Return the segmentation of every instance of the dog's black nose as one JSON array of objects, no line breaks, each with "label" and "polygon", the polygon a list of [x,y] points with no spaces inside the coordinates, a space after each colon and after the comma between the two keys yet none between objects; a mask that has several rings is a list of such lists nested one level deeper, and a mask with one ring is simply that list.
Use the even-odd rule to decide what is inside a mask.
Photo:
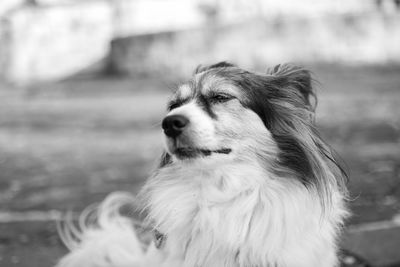
[{"label": "dog's black nose", "polygon": [[167,116],[162,122],[162,128],[164,129],[164,133],[169,137],[176,137],[180,135],[188,124],[189,120],[185,117],[181,115],[170,115],[172,116]]}]

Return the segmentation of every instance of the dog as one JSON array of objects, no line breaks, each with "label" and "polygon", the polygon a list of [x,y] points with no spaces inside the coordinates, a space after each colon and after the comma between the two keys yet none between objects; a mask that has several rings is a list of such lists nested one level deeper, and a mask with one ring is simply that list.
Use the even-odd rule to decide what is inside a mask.
[{"label": "dog", "polygon": [[[213,65],[198,67],[189,81],[179,86],[169,101],[167,114],[162,121],[165,143],[165,148],[158,167],[145,184],[137,198],[124,194],[115,194],[106,199],[96,212],[97,220],[95,224],[81,223],[80,232],[70,226],[62,228],[61,235],[72,251],[59,262],[58,267],[120,267],[124,266],[211,267],[334,267],[339,265],[337,244],[345,218],[349,215],[346,205],[346,175],[328,144],[324,142],[316,130],[314,116],[316,97],[313,88],[313,80],[308,70],[289,64],[279,65],[263,73],[250,72],[230,63],[221,62]],[[155,231],[155,240],[148,244],[140,240],[131,218],[121,215],[119,207],[139,202],[146,215],[145,224]]]}]

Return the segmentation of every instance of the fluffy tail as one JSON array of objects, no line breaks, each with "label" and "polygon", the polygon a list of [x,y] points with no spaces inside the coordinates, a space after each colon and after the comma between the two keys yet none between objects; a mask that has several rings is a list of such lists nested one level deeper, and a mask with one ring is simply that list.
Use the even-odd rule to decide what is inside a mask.
[{"label": "fluffy tail", "polygon": [[57,267],[157,267],[162,266],[163,259],[165,258],[162,252],[156,249],[148,234],[146,243],[146,236],[142,234],[138,234],[139,229],[144,229],[139,222],[130,217],[121,214],[121,209],[132,206],[135,202],[134,197],[127,193],[122,193],[118,192],[110,195],[97,207],[89,207],[81,214],[77,226],[72,220],[70,215],[65,222],[58,224],[59,234],[65,245],[69,248],[71,252],[62,258],[57,265]]}]

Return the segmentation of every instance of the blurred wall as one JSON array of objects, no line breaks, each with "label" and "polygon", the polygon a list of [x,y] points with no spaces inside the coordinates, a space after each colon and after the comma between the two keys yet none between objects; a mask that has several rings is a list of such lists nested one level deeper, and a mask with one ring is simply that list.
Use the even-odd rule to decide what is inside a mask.
[{"label": "blurred wall", "polygon": [[71,75],[98,67],[113,71],[133,74],[154,73],[184,75],[197,64],[222,60],[230,60],[246,66],[287,61],[321,61],[354,64],[398,63],[400,59],[400,11],[395,0],[280,0],[256,0],[252,1],[236,0],[80,0],[2,0],[0,4],[0,75],[12,82],[27,84],[38,81],[62,79]]},{"label": "blurred wall", "polygon": [[0,25],[0,74],[10,81],[23,84],[46,80],[58,80],[86,69],[99,63],[108,54],[110,41],[113,35],[112,18],[112,12],[110,4],[106,1],[88,1],[74,2],[50,0],[40,2],[20,4],[3,14]]},{"label": "blurred wall", "polygon": [[355,65],[360,64],[398,64],[400,60],[400,17],[383,17],[379,14],[367,14],[363,15],[350,15],[309,18],[283,18],[270,19],[262,18],[249,20],[231,25],[212,25],[208,27],[187,31],[177,31],[154,34],[140,35],[116,39],[112,42],[110,62],[111,70],[121,73],[140,74],[153,73],[175,75],[188,75],[198,64],[210,63],[223,60],[229,60],[249,68],[262,67],[287,61],[308,62],[321,62],[347,64]]},{"label": "blurred wall", "polygon": [[[223,60],[230,60],[247,67],[262,66],[289,61],[307,61],[330,62],[350,64],[388,64],[400,62],[400,8],[393,0],[350,0],[346,1],[338,0],[264,0],[256,1],[234,0],[202,1],[187,1],[185,5],[179,5],[179,0],[166,1],[126,0],[119,0],[117,10],[122,10],[118,17],[120,31],[116,34],[111,46],[109,66],[111,71],[133,74],[145,74],[150,73],[174,75],[188,75],[199,63],[207,63]],[[136,10],[137,13],[146,14],[145,10],[149,10],[155,17],[147,15],[148,20],[146,25],[140,24],[145,20],[138,16],[129,16],[135,13],[130,10]],[[180,18],[176,20],[167,19],[171,14]],[[158,14],[167,10],[172,10],[168,15]],[[186,24],[179,20],[188,16]],[[159,27],[157,23],[161,23],[165,28]],[[154,4],[150,9],[150,3]]]}]

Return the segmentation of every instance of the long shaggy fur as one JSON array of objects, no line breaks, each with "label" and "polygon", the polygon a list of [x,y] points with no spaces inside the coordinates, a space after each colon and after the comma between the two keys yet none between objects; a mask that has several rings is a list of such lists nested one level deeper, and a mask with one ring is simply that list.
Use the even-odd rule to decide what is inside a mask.
[{"label": "long shaggy fur", "polygon": [[171,99],[167,116],[185,117],[189,124],[179,136],[165,135],[166,149],[162,156],[159,167],[148,180],[139,196],[142,208],[147,214],[146,225],[158,233],[157,250],[153,242],[147,245],[138,238],[132,220],[117,212],[122,206],[135,201],[127,195],[113,195],[104,201],[98,210],[96,224],[84,224],[78,235],[72,226],[63,231],[64,240],[73,251],[60,262],[59,267],[105,267],[140,266],[191,267],[195,266],[214,267],[338,267],[337,248],[337,239],[347,213],[345,205],[346,192],[344,172],[335,159],[333,152],[317,133],[314,123],[315,96],[312,86],[312,80],[308,71],[292,65],[280,65],[264,73],[252,73],[225,62],[221,62],[214,65],[197,68],[192,79],[179,87]]}]

